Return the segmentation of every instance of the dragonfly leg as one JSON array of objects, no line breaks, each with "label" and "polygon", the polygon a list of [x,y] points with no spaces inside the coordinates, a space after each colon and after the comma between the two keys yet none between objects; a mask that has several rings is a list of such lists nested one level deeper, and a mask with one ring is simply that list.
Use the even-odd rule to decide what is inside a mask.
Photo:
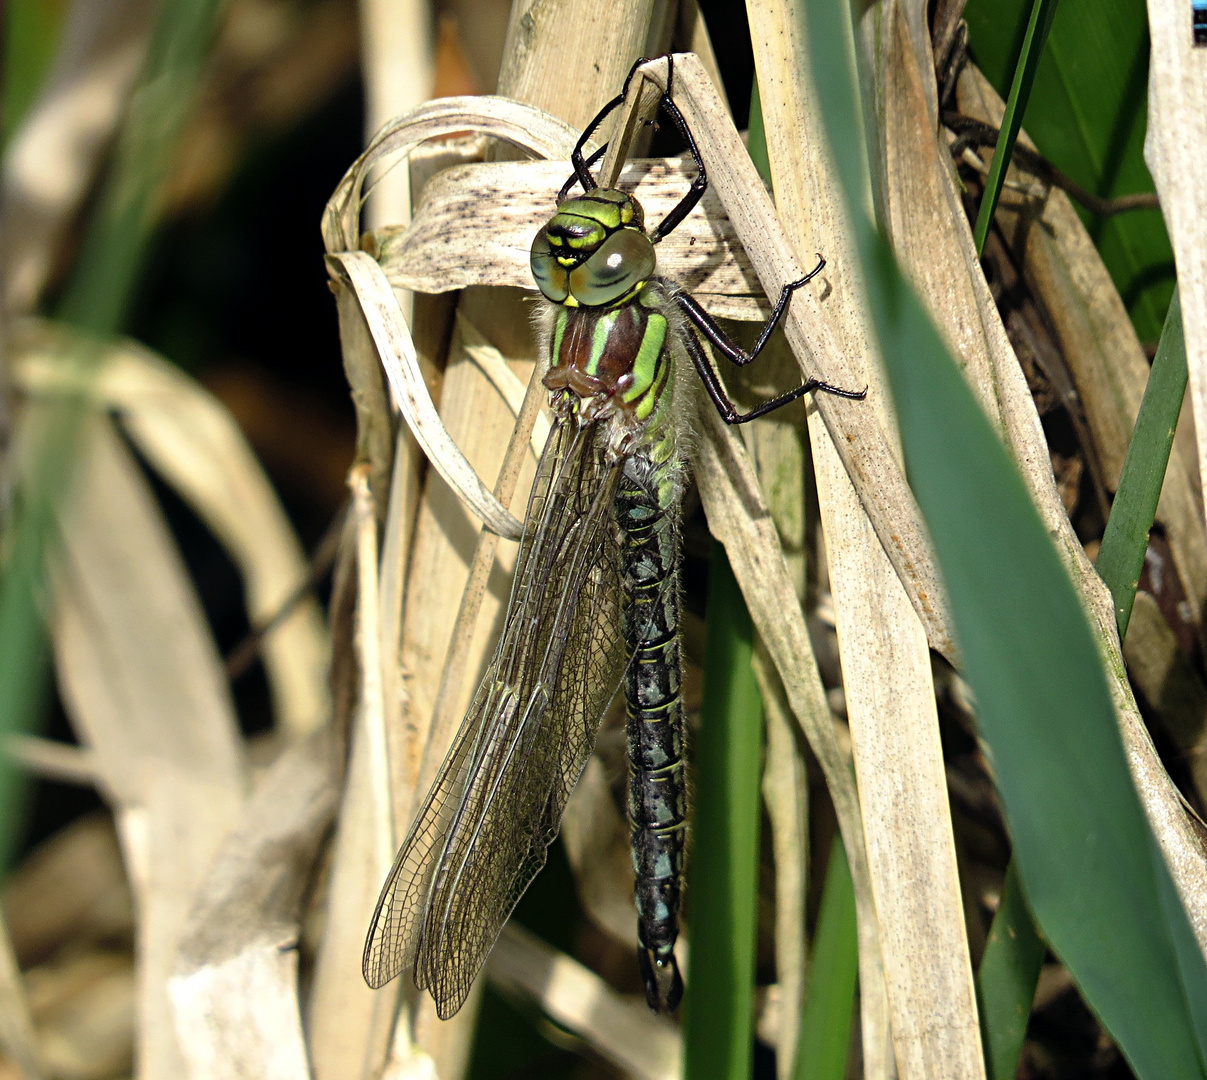
[{"label": "dragonfly leg", "polygon": [[[739,347],[696,300],[687,293],[679,292],[675,298],[686,316],[724,357],[739,367],[745,366],[753,361],[760,353],[785,314],[793,293],[813,279],[827,265],[825,260],[819,253],[817,265],[805,276],[784,286],[768,320],[761,331],[754,347],[749,353]],[[864,395],[852,393],[844,396],[859,397]]]},{"label": "dragonfly leg", "polygon": [[[667,53],[667,87],[659,102],[659,108],[666,112],[682,136],[698,172],[687,193],[650,234],[652,241],[657,243],[676,228],[698,203],[708,186],[706,169],[698,146],[684,117],[673,100],[673,56]],[[574,171],[559,193],[559,203],[565,200],[575,182],[579,182],[585,194],[598,186],[589,168],[606,152],[607,143],[588,158],[583,157],[586,144],[605,118],[625,101],[632,80],[639,68],[650,60],[642,56],[632,66],[627,76],[621,93],[606,103],[584,130],[570,156]]]},{"label": "dragonfly leg", "polygon": [[640,66],[649,62],[649,58],[642,56],[637,59],[629,70],[620,93],[605,104],[590,122],[584,130],[571,154],[571,162],[575,172],[559,192],[559,202],[565,200],[572,185],[577,179],[585,193],[595,189],[597,185],[589,167],[600,158],[607,149],[606,143],[587,159],[584,160],[583,154],[586,144],[607,116],[623,103],[627,95],[631,81]]},{"label": "dragonfly leg", "polygon": [[727,424],[734,425],[745,423],[767,414],[811,392],[818,391],[855,400],[862,400],[866,395],[866,390],[852,391],[812,378],[808,379],[796,388],[762,403],[746,413],[741,413],[729,397],[717,373],[712,366],[699,341],[691,330],[679,335],[703,383],[706,390],[718,413]]},{"label": "dragonfly leg", "polygon": [[659,105],[672,120],[683,138],[696,166],[697,174],[684,198],[671,210],[651,233],[651,239],[657,243],[676,228],[699,202],[708,186],[707,172],[699,148],[689,127],[673,99],[673,54],[667,54],[667,85]]}]

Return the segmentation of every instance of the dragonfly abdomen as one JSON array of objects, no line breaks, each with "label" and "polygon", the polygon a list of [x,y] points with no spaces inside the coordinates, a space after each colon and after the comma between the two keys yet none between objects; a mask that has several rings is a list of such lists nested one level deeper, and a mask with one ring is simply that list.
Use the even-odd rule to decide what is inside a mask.
[{"label": "dragonfly abdomen", "polygon": [[639,954],[648,1002],[656,1010],[673,1010],[682,995],[682,981],[674,956],[683,865],[687,807],[684,769],[679,624],[677,485],[666,482],[671,463],[656,464],[641,451],[625,463],[616,497],[617,517],[620,530],[624,637],[630,659],[625,674],[630,771],[628,805],[638,918]]}]

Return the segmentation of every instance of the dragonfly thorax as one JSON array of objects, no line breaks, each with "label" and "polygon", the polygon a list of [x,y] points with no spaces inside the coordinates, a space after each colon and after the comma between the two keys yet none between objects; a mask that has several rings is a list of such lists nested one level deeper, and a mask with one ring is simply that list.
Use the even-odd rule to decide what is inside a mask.
[{"label": "dragonfly thorax", "polygon": [[656,270],[653,242],[644,230],[644,215],[638,200],[616,189],[595,189],[585,195],[562,202],[553,217],[535,236],[529,259],[536,284],[547,299],[568,307],[611,308],[633,300]]}]

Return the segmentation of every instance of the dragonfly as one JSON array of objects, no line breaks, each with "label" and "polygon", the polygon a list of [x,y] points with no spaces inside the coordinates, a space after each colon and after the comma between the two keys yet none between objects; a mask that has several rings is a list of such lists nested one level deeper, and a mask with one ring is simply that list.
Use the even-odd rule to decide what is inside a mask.
[{"label": "dragonfly", "polygon": [[744,413],[733,404],[701,341],[738,367],[757,358],[795,293],[823,269],[824,258],[807,275],[784,286],[752,350],[742,350],[692,296],[657,274],[655,247],[693,211],[709,185],[705,162],[673,95],[673,60],[668,56],[666,87],[658,105],[681,134],[697,172],[686,194],[655,227],[646,229],[642,205],[632,194],[598,186],[591,171],[607,144],[586,158],[585,147],[604,120],[622,104],[643,58],[634,64],[620,94],[606,104],[583,132],[571,156],[573,173],[559,193],[557,209],[532,242],[529,264],[544,305],[539,333],[551,361],[543,378],[554,420],[533,483],[501,637],[453,742],[393,864],[372,919],[363,956],[363,977],[375,989],[408,969],[445,1019],[460,1009],[504,924],[545,860],[571,794],[587,763],[604,713],[621,684],[625,695],[629,769],[627,802],[635,883],[637,954],[647,1001],[654,1011],[673,1011],[682,999],[683,981],[675,956],[687,823],[679,617],[680,507],[688,475],[685,440],[691,400],[683,381],[693,367],[723,420],[743,424],[814,391],[860,400],[866,395],[812,378]]}]

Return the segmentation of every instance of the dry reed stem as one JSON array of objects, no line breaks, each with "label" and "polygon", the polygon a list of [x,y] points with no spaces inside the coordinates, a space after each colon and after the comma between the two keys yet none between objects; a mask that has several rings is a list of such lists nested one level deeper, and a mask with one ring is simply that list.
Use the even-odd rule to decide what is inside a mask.
[{"label": "dry reed stem", "polygon": [[[429,5],[421,0],[358,0],[361,36],[361,62],[365,80],[366,98],[365,134],[367,140],[392,118],[405,114],[431,96],[434,70],[434,51],[432,15]],[[383,176],[375,186],[368,210],[370,223],[402,223],[409,220],[412,200],[409,170],[402,168]]]},{"label": "dry reed stem", "polygon": [[[897,1067],[903,1076],[976,1076],[984,1073],[926,637],[843,470],[827,430],[811,416],[810,429],[868,861]],[[760,46],[756,54],[777,201],[792,240],[803,250],[825,246],[831,255],[827,301],[844,353],[873,390],[864,404],[890,432],[894,424],[858,277],[852,272],[858,261],[817,107],[803,89],[813,84],[798,18],[783,6],[769,6],[751,14]],[[889,1068],[873,1029],[865,1048],[869,1071]],[[874,1012],[864,1020],[884,1022]]]},{"label": "dry reed stem", "polygon": [[1093,568],[1071,526],[1054,483],[1047,446],[1034,403],[979,264],[945,140],[939,141],[925,107],[924,81],[933,78],[933,66],[922,72],[903,62],[910,55],[903,19],[872,17],[881,14],[876,8],[865,21],[864,46],[875,73],[882,108],[886,218],[897,254],[984,411],[1010,449],[1042,521],[1083,600],[1106,675],[1133,779],[1199,942],[1207,949],[1207,869],[1197,831],[1157,754],[1136,705],[1121,657],[1113,605],[1108,590]]}]

